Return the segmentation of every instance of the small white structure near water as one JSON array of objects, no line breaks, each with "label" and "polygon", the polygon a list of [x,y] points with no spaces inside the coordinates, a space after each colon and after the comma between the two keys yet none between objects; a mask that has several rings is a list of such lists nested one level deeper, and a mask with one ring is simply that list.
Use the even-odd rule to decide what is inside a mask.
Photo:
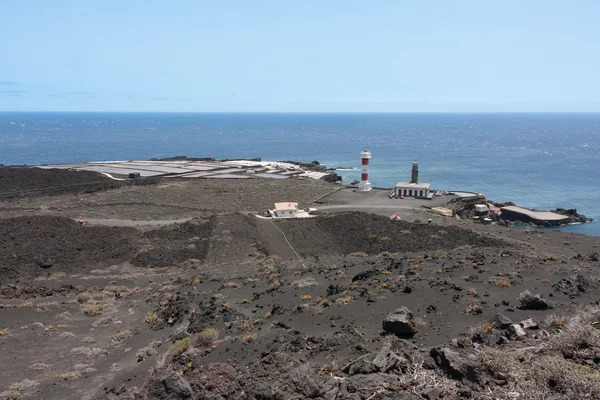
[{"label": "small white structure near water", "polygon": [[275,209],[271,210],[271,214],[275,217],[282,218],[295,218],[298,211],[298,203],[290,202],[280,202],[280,203],[274,203]]}]

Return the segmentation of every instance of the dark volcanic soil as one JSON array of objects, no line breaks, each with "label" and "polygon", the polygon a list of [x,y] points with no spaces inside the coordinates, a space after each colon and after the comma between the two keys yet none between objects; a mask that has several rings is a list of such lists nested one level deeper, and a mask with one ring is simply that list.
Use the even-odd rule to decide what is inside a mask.
[{"label": "dark volcanic soil", "polygon": [[507,245],[502,241],[479,235],[471,231],[456,227],[446,227],[441,230],[440,226],[410,223],[403,221],[395,221],[385,217],[358,212],[338,214],[325,218],[320,218],[314,221],[318,227],[329,234],[338,238],[342,251],[346,254],[354,252],[365,252],[369,254],[378,254],[385,251],[392,252],[413,252],[423,250],[438,250],[451,249],[466,245],[477,247],[497,247]]},{"label": "dark volcanic soil", "polygon": [[132,261],[133,265],[148,267],[159,267],[176,265],[190,259],[204,260],[208,253],[210,236],[213,229],[213,219],[205,220],[194,219],[190,221],[180,224],[174,224],[165,228],[148,231],[142,235],[143,240],[147,243],[142,250]]},{"label": "dark volcanic soil", "polygon": [[[128,399],[301,400],[468,399],[487,400],[600,398],[600,297],[600,239],[549,231],[510,230],[497,226],[471,225],[446,218],[439,225],[413,224],[364,213],[328,215],[313,219],[273,221],[228,211],[234,209],[260,209],[291,192],[305,203],[331,188],[305,181],[278,183],[257,180],[253,183],[175,182],[149,187],[130,187],[96,193],[7,201],[0,208],[24,216],[0,220],[0,365],[11,365],[0,370],[0,398],[47,399]],[[147,230],[84,225],[64,217],[30,215],[74,212],[128,219],[173,216],[195,216],[188,222]],[[384,319],[401,307],[408,307],[411,333],[395,335],[384,331]]]},{"label": "dark volcanic soil", "polygon": [[43,169],[35,167],[10,167],[0,166],[0,200],[24,197],[54,196],[60,194],[67,194],[90,193],[132,185],[145,185],[159,183],[161,178],[151,178],[147,179],[119,181],[111,179],[104,175],[89,171],[80,171],[64,169]]},{"label": "dark volcanic soil", "polygon": [[45,217],[37,216],[4,219],[0,225],[0,283],[23,280],[58,272],[74,273],[97,267],[110,265],[128,260],[135,251],[138,233],[134,229],[93,226],[83,226],[71,219],[59,217]]}]

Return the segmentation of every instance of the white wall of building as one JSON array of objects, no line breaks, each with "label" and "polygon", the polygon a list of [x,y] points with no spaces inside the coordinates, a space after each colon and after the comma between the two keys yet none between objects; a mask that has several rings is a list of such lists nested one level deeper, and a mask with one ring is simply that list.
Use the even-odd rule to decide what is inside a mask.
[{"label": "white wall of building", "polygon": [[277,217],[286,217],[290,218],[295,217],[296,213],[296,210],[278,210],[280,211],[275,211],[276,218]]},{"label": "white wall of building", "polygon": [[395,189],[396,193],[396,197],[402,196],[407,197],[427,197],[429,194],[429,189],[418,189],[410,188],[396,187]]}]

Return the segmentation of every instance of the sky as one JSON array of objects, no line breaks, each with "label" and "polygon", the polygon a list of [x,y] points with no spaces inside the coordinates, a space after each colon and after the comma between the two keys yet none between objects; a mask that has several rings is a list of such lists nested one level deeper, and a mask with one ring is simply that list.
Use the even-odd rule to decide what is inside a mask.
[{"label": "sky", "polygon": [[301,1],[239,0],[208,1],[198,0],[113,0],[93,1],[67,0],[0,0],[0,111],[237,112],[600,112],[600,2],[596,0],[553,1],[410,0],[305,0]]}]

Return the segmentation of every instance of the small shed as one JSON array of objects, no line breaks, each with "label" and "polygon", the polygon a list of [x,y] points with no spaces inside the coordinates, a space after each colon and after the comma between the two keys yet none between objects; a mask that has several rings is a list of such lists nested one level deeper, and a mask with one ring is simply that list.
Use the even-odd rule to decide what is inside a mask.
[{"label": "small shed", "polygon": [[274,215],[277,217],[284,217],[291,218],[295,217],[298,210],[298,203],[290,202],[282,202],[273,204],[275,205]]}]

